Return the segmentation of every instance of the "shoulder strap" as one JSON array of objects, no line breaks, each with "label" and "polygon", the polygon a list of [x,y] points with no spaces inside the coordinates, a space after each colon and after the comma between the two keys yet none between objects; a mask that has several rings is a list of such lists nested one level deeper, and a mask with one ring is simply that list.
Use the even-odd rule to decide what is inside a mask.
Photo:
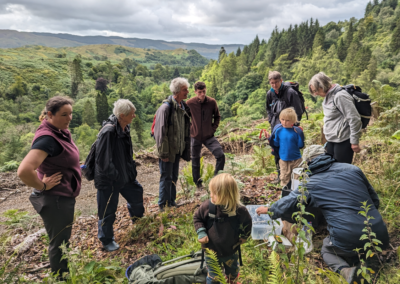
[{"label": "shoulder strap", "polygon": [[168,121],[168,125],[172,125],[172,113],[174,109],[171,105],[172,104],[168,101],[164,101],[163,103],[167,104],[170,110],[169,112]]}]

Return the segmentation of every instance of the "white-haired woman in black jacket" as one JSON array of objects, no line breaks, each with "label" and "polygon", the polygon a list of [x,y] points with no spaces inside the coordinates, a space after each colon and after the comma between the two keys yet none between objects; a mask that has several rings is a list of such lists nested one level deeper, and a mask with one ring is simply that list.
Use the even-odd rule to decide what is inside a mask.
[{"label": "white-haired woman in black jacket", "polygon": [[98,228],[98,236],[103,245],[104,249],[108,251],[113,251],[118,249],[119,245],[114,241],[113,226],[116,216],[115,214],[118,206],[119,192],[127,201],[128,210],[133,222],[138,218],[142,217],[144,213],[143,198],[143,188],[136,179],[137,174],[135,161],[133,159],[133,152],[129,126],[135,116],[136,107],[128,100],[124,99],[120,99],[114,103],[113,113],[107,120],[103,122],[103,127],[99,134],[96,146],[95,169],[95,175],[94,182],[97,189],[98,217],[99,215]]}]

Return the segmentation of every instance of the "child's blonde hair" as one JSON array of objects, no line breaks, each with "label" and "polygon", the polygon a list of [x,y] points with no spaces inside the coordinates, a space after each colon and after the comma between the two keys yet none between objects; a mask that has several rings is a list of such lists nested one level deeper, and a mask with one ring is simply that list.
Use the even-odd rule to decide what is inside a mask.
[{"label": "child's blonde hair", "polygon": [[234,212],[238,207],[244,205],[240,201],[240,195],[238,187],[236,182],[232,175],[225,173],[221,173],[213,178],[210,182],[209,188],[212,193],[216,195],[218,203],[217,205],[223,206],[223,211],[226,213]]},{"label": "child's blonde hair", "polygon": [[294,108],[292,107],[288,108],[287,108],[283,110],[282,110],[279,116],[279,119],[283,119],[296,123],[298,123],[297,115]]}]

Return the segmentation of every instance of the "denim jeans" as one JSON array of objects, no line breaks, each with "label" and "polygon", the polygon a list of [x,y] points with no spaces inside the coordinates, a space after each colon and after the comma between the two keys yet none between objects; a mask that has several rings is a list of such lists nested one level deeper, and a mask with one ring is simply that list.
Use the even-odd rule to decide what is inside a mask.
[{"label": "denim jeans", "polygon": [[99,218],[98,225],[98,237],[103,244],[103,245],[107,245],[114,239],[113,228],[113,224],[116,218],[116,211],[118,206],[119,192],[127,201],[127,205],[130,216],[133,223],[136,218],[140,218],[144,215],[143,196],[143,188],[137,180],[136,180],[127,184],[123,188],[113,187],[113,186],[106,189],[98,190],[97,192],[98,214]]},{"label": "denim jeans", "polygon": [[179,164],[180,156],[178,153],[175,158],[175,163],[169,162],[164,162],[159,158],[160,177],[159,192],[159,199],[158,203],[161,208],[167,205],[170,206],[175,205],[176,193],[176,186],[178,178],[179,172]]},{"label": "denim jeans", "polygon": [[[235,280],[238,276],[239,272],[238,259],[239,258],[238,253],[236,253],[232,255],[231,256],[218,258],[219,263],[229,281],[227,282]],[[218,281],[214,281],[213,279],[218,275],[211,269],[210,268],[210,258],[206,256],[205,255],[205,259],[208,270],[208,274],[206,279],[206,283],[208,284],[217,283],[221,283]]]}]

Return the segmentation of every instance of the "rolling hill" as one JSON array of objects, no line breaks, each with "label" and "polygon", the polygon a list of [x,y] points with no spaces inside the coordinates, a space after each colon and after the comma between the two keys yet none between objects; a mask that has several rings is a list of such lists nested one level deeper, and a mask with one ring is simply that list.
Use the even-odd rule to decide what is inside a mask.
[{"label": "rolling hill", "polygon": [[35,32],[20,32],[13,30],[0,30],[0,48],[15,48],[27,45],[38,45],[50,47],[75,47],[89,45],[107,44],[114,45],[120,45],[125,47],[129,47],[151,49],[161,50],[184,49],[190,50],[193,49],[202,55],[208,58],[217,59],[220,48],[223,45],[228,54],[229,52],[236,51],[239,46],[242,50],[245,45],[237,44],[213,45],[198,43],[186,43],[177,41],[167,42],[169,41],[134,38],[126,38],[114,36],[110,37],[100,36],[80,36],[68,34],[37,33]]}]

